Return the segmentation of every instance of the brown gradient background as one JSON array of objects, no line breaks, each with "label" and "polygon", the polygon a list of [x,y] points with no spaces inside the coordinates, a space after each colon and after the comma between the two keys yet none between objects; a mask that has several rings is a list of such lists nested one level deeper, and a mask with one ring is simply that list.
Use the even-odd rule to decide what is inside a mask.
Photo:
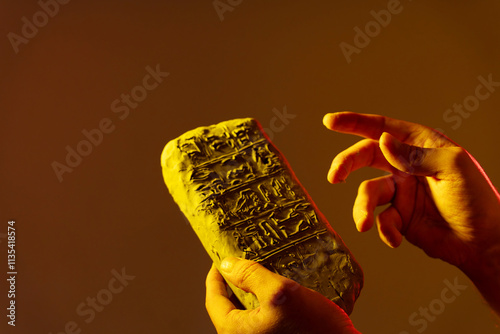
[{"label": "brown gradient background", "polygon": [[[428,326],[424,333],[495,333],[491,315],[470,281],[452,266],[430,257],[406,242],[396,251],[382,244],[374,230],[364,234],[357,233],[351,218],[351,209],[360,181],[383,174],[379,171],[366,169],[354,173],[345,184],[331,185],[325,180],[330,161],[336,154],[359,139],[326,131],[321,122],[324,113],[346,110],[382,114],[439,128],[467,149],[479,160],[495,184],[500,185],[498,138],[500,89],[493,94],[456,130],[442,119],[445,110],[474,92],[478,76],[492,74],[495,81],[500,81],[500,4],[496,1],[402,1],[403,11],[348,64],[340,51],[339,42],[353,43],[354,28],[373,20],[369,11],[385,9],[388,1],[244,1],[220,21],[210,1],[71,1],[15,55],[6,35],[10,32],[20,33],[23,15],[30,18],[40,9],[36,1],[8,1],[0,3],[1,208],[0,233],[6,233],[8,219],[16,219],[18,260],[17,327],[7,326],[6,245],[5,239],[0,239],[0,307],[0,333],[60,333],[68,321],[75,321],[85,333],[215,333],[204,307],[204,281],[211,262],[175,205],[162,181],[159,155],[167,141],[195,127],[238,117],[253,116],[268,128],[275,108],[297,115],[283,131],[274,134],[274,142],[286,156],[297,175],[364,268],[366,284],[351,318],[359,330],[368,333],[416,333],[419,328],[409,324],[408,317],[440,296],[446,278],[469,287]],[[74,148],[83,139],[82,130],[96,128],[102,118],[110,118],[116,127],[72,173],[66,173],[61,184],[50,166],[53,161],[64,162],[66,144]],[[143,81],[146,66],[157,66],[171,75],[122,121],[110,110],[111,102]],[[113,268],[137,277],[88,324],[75,312],[77,305],[106,288]]]}]

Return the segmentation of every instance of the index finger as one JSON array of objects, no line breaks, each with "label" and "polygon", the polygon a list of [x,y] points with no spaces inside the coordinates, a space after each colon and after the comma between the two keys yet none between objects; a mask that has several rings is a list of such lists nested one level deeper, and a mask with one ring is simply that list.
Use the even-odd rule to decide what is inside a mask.
[{"label": "index finger", "polygon": [[371,114],[362,114],[351,112],[339,112],[337,113],[331,113],[324,116],[323,123],[327,128],[338,132],[352,134],[372,139],[378,140],[383,132],[388,132],[404,143],[410,136],[416,132],[430,131],[428,128],[418,124],[395,119],[379,115]]}]

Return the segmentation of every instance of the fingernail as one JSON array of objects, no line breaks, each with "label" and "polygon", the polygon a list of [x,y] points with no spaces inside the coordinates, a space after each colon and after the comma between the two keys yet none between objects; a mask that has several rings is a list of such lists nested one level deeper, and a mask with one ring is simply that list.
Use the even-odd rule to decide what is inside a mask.
[{"label": "fingernail", "polygon": [[234,257],[227,257],[229,258],[225,258],[221,263],[221,270],[225,272],[226,273],[231,273],[233,269],[234,265],[234,264],[238,259]]},{"label": "fingernail", "polygon": [[323,125],[328,128],[333,129],[334,123],[335,113],[327,113],[323,118]]}]

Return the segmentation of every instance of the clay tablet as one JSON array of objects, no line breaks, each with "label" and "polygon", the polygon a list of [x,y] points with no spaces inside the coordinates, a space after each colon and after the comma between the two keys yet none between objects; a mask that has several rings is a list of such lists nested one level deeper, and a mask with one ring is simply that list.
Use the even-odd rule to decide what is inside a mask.
[{"label": "clay tablet", "polygon": [[[164,180],[172,195],[218,269],[222,259],[228,256],[234,256],[259,262],[270,270],[319,292],[334,302],[350,314],[363,284],[362,270],[337,233],[332,229],[296,177],[283,156],[270,141],[256,120],[249,118],[227,121],[211,126],[194,129],[169,142],[164,149],[161,158]],[[252,309],[259,306],[256,296],[232,286],[233,291],[245,308]]]}]

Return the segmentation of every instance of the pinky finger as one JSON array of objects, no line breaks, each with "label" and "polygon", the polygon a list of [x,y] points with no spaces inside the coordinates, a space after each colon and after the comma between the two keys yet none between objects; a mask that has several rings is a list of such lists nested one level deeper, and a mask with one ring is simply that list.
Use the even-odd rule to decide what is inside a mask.
[{"label": "pinky finger", "polygon": [[377,226],[380,238],[385,243],[392,248],[398,247],[401,243],[403,237],[401,233],[402,225],[402,220],[400,214],[394,206],[390,206],[385,210],[377,216]]}]

